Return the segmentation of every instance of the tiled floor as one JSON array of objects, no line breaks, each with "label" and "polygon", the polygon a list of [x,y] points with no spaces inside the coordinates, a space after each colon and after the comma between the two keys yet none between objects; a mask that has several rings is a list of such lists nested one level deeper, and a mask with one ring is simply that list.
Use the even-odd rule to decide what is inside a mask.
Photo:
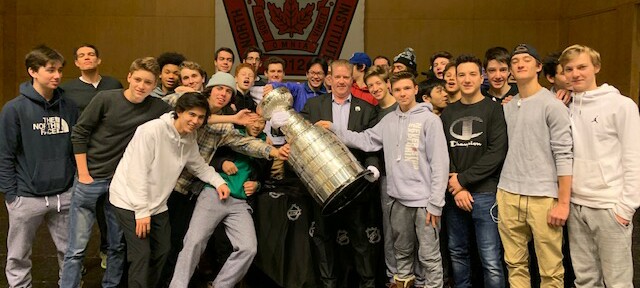
[{"label": "tiled floor", "polygon": [[[55,247],[44,224],[38,232],[34,246],[32,256],[33,268],[32,272],[33,276],[33,288],[48,287],[57,287],[57,277],[58,268],[55,256]],[[83,277],[84,287],[100,287],[100,283],[102,276],[104,270],[100,267],[100,259],[98,254],[99,248],[99,240],[97,227],[94,227],[93,233],[87,249],[87,256],[85,259],[85,266],[87,269],[87,274]],[[640,225],[640,217],[637,212],[634,221],[635,228],[633,233],[634,243],[633,247],[634,257],[634,285],[640,288],[640,237],[638,229]],[[0,209],[0,262],[3,272],[5,267],[6,257],[6,239],[8,224],[6,206]],[[6,279],[3,275],[0,279],[0,287],[7,287]],[[195,286],[206,286],[200,283]],[[0,196],[0,200],[4,202],[4,198]]]}]

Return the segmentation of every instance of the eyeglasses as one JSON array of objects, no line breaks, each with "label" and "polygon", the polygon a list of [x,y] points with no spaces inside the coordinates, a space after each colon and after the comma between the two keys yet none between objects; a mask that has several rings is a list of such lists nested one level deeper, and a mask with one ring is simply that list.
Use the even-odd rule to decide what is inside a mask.
[{"label": "eyeglasses", "polygon": [[324,72],[320,71],[321,72],[313,71],[308,71],[307,73],[312,76],[318,76],[320,77],[325,75]]}]

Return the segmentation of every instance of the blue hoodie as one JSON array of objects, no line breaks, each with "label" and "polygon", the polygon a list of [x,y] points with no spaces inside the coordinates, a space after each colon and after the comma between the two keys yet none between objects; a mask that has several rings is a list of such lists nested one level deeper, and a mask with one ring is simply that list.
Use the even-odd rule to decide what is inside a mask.
[{"label": "blue hoodie", "polygon": [[78,110],[75,104],[62,96],[63,90],[59,88],[55,90],[53,98],[47,102],[33,87],[31,81],[20,84],[20,95],[5,104],[0,114],[0,181],[0,192],[5,193],[5,198],[8,202],[12,202],[16,196],[35,197],[54,195],[67,191],[72,185],[76,168],[70,139],[71,133],[71,127],[75,124],[78,117]]},{"label": "blue hoodie", "polygon": [[448,181],[449,165],[449,158],[444,131],[440,118],[431,112],[432,106],[426,103],[419,103],[407,112],[402,112],[399,107],[394,111],[386,115],[376,126],[359,133],[346,130],[339,130],[335,131],[337,135],[347,146],[357,148],[367,152],[377,151],[383,148],[387,177],[387,193],[407,207],[426,207],[427,211],[433,215],[440,216],[445,202],[444,197]]},{"label": "blue hoodie", "polygon": [[291,93],[294,99],[292,108],[297,112],[300,112],[304,107],[308,99],[327,93],[325,86],[322,83],[317,91],[311,89],[308,82],[297,83],[293,82],[283,82],[279,83],[275,82],[271,82],[274,89],[281,87],[286,87]]}]

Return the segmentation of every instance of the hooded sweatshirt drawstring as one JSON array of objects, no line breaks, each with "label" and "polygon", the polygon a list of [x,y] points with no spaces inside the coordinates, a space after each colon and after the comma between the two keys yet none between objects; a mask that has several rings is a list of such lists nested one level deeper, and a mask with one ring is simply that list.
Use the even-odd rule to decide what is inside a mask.
[{"label": "hooded sweatshirt drawstring", "polygon": [[[402,160],[402,156],[404,152],[404,149],[402,149],[401,145],[406,136],[406,130],[402,130],[403,134],[400,135],[400,139],[397,143],[396,153],[397,153],[396,161],[400,161]],[[399,117],[400,123],[399,127],[405,127],[405,122],[406,118],[404,114],[403,116],[402,113]]]},{"label": "hooded sweatshirt drawstring", "polygon": [[[56,195],[57,199],[57,212],[60,213],[61,211],[61,204],[60,195],[58,194]],[[49,201],[48,196],[45,196],[45,203],[46,207],[49,207]]]},{"label": "hooded sweatshirt drawstring", "polygon": [[[578,107],[579,113],[578,115],[581,115],[582,113],[582,105],[584,97],[586,93],[587,92],[581,92],[580,98],[579,109]],[[575,106],[575,98],[577,97],[572,97],[571,113],[571,117],[572,115],[573,117],[576,104]],[[578,95],[577,93],[576,96]]]},{"label": "hooded sweatshirt drawstring", "polygon": [[572,97],[571,100],[572,102],[570,114],[571,118],[574,114],[575,102],[575,97]]}]

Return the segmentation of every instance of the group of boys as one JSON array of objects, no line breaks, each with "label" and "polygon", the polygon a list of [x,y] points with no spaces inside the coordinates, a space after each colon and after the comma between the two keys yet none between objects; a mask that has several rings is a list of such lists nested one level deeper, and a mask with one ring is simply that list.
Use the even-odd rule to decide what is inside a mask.
[{"label": "group of boys", "polygon": [[[230,73],[236,56],[230,48],[217,49],[214,62],[217,71],[207,83],[205,70],[176,52],[134,60],[127,76],[128,88],[123,90],[117,80],[98,74],[99,56],[97,48],[87,44],[75,50],[75,62],[83,75],[59,88],[65,59],[59,52],[42,45],[28,53],[24,64],[32,80],[20,85],[20,95],[6,104],[0,114],[0,183],[9,215],[6,274],[9,287],[31,286],[31,248],[38,226],[46,220],[57,250],[61,287],[81,286],[82,263],[96,213],[104,211],[106,264],[102,287],[115,287],[121,282],[127,255],[129,287],[186,287],[216,227],[221,223],[233,249],[211,286],[232,287],[244,277],[258,251],[260,219],[253,219],[246,199],[259,191],[266,177],[282,181],[281,168],[252,164],[255,158],[286,160],[289,150],[279,129],[289,120],[277,111],[266,125],[267,145],[260,118],[253,113],[262,97],[275,88],[286,86],[294,95],[293,108],[313,124],[334,131],[381,187],[359,197],[336,215],[321,218],[317,202],[312,205],[308,232],[321,287],[347,286],[338,269],[340,246],[348,245],[360,287],[376,287],[379,240],[383,241],[386,272],[383,282],[392,287],[444,287],[448,276],[455,287],[472,287],[471,255],[477,250],[484,287],[530,287],[528,243],[533,240],[542,287],[564,287],[563,228],[566,224],[576,287],[632,287],[631,220],[640,203],[640,152],[632,145],[640,140],[640,119],[636,104],[607,83],[597,87],[596,76],[601,67],[600,54],[591,48],[576,44],[543,60],[534,47],[521,43],[510,52],[501,46],[488,49],[483,62],[471,55],[454,56],[444,51],[433,54],[427,81],[418,84],[415,52],[409,47],[391,61],[382,55],[372,60],[364,53],[356,53],[348,60],[312,59],[307,66],[306,83],[282,83],[286,62],[274,56],[264,63],[266,80],[257,75],[264,57],[258,48],[246,50],[233,78]],[[542,70],[553,87],[550,92],[538,82]],[[269,170],[267,177],[253,175],[256,170]],[[215,154],[221,145],[236,150]],[[452,270],[448,271],[444,255],[449,254]],[[247,125],[247,129],[236,130],[232,123]],[[503,259],[509,274],[504,276]]]},{"label": "group of boys", "polygon": [[[532,46],[521,44],[511,52],[501,47],[490,48],[486,53],[484,63],[472,56],[461,56],[454,60],[450,53],[438,52],[432,58],[432,79],[427,80],[422,91],[415,86],[416,102],[431,102],[426,107],[435,114],[441,115],[450,159],[444,220],[449,227],[447,247],[451,255],[453,284],[457,287],[468,287],[471,283],[471,246],[477,245],[485,287],[504,287],[506,278],[514,287],[530,286],[528,243],[532,241],[537,255],[542,287],[562,287],[564,280],[562,227],[568,224],[576,287],[629,286],[632,280],[630,221],[639,204],[638,193],[631,192],[637,184],[638,154],[627,140],[638,134],[627,131],[639,120],[634,102],[607,84],[597,87],[595,75],[600,69],[600,55],[587,46],[574,45],[543,60]],[[385,125],[381,124],[359,136],[351,136],[344,124],[326,123],[331,119],[340,122],[351,118],[335,112],[341,106],[339,93],[332,91],[329,103],[333,103],[333,114],[309,120],[313,123],[335,131],[349,145],[368,151],[400,146],[393,141],[406,141],[409,133],[396,127],[411,129],[411,125],[390,125],[396,129],[383,130]],[[396,251],[394,259],[385,259],[395,278],[396,285],[402,287],[413,281],[413,271],[409,269],[402,274],[397,262],[404,254],[393,244],[408,233],[394,234],[392,229],[384,227],[386,242],[392,243],[386,251]],[[394,59],[394,74],[389,88],[399,104],[403,94],[392,85],[408,75],[396,72],[406,70],[415,75],[415,57],[408,48]],[[384,196],[391,197],[389,201],[382,200],[383,222],[392,228],[393,215],[386,206],[403,197],[393,193],[411,191],[387,180],[388,174],[381,181]],[[353,64],[352,83],[357,83],[357,74],[370,61],[357,52],[349,61]],[[419,285],[429,286],[434,277],[428,273],[428,265],[417,261],[415,265],[422,265]],[[362,76],[369,89],[375,89],[375,67]],[[553,86],[550,91],[540,85],[538,78],[543,69],[546,77]],[[409,156],[388,148],[395,163]],[[301,112],[308,118],[309,111],[322,111],[321,106],[308,105]],[[610,124],[599,131],[578,123]],[[340,74],[335,79],[331,73],[332,89],[340,88]],[[389,60],[377,56],[382,68],[390,70]],[[581,116],[586,106],[595,110],[587,117]],[[505,278],[503,271],[503,251],[509,274]],[[610,107],[617,107],[607,117],[599,118]],[[354,84],[355,89],[347,99],[364,90]],[[611,216],[585,214],[583,210],[604,213]],[[377,101],[383,100],[383,89],[377,89]],[[410,112],[414,106],[400,107],[397,111]],[[623,249],[609,241],[609,237],[622,244]],[[588,97],[590,93],[608,96],[598,98]],[[322,102],[320,97],[307,103]],[[488,79],[488,85],[483,83],[484,74]],[[384,145],[385,136],[392,144]],[[381,111],[390,105],[376,107]],[[571,97],[571,104],[567,100],[567,92]],[[597,265],[586,264],[597,260]],[[563,98],[565,104],[555,98]],[[391,171],[403,171],[396,167]],[[607,220],[606,226],[599,222]]]},{"label": "group of boys", "polygon": [[[46,220],[57,250],[60,269],[60,287],[79,287],[81,283],[82,262],[95,217],[97,199],[111,191],[104,207],[106,218],[108,243],[106,265],[102,286],[117,287],[121,280],[124,265],[125,239],[129,266],[129,287],[156,287],[160,274],[156,271],[162,268],[170,245],[168,229],[167,199],[184,167],[216,188],[222,200],[230,193],[225,183],[198,152],[206,146],[196,142],[195,131],[201,129],[199,141],[208,141],[211,155],[219,143],[230,145],[245,153],[264,158],[285,155],[263,142],[237,133],[233,126],[221,124],[202,125],[210,111],[217,112],[228,103],[235,88],[235,80],[230,74],[222,73],[211,78],[207,86],[213,90],[208,97],[196,92],[187,92],[175,104],[175,111],[158,97],[149,97],[156,86],[161,69],[154,57],[135,59],[127,77],[128,89],[122,91],[118,82],[95,73],[100,62],[96,47],[86,44],[76,50],[76,64],[83,72],[78,83],[69,83],[70,91],[88,94],[92,99],[75,103],[74,96],[67,97],[59,86],[65,60],[60,53],[46,46],[39,46],[26,55],[25,65],[32,80],[22,84],[19,96],[5,105],[1,114],[1,126],[5,136],[1,142],[2,165],[2,191],[5,195],[10,221],[6,274],[9,287],[31,287],[30,255],[35,233],[41,222]],[[97,77],[89,78],[84,70],[92,70]],[[77,105],[82,105],[84,110],[80,117]],[[170,64],[161,68],[170,72]]]}]

